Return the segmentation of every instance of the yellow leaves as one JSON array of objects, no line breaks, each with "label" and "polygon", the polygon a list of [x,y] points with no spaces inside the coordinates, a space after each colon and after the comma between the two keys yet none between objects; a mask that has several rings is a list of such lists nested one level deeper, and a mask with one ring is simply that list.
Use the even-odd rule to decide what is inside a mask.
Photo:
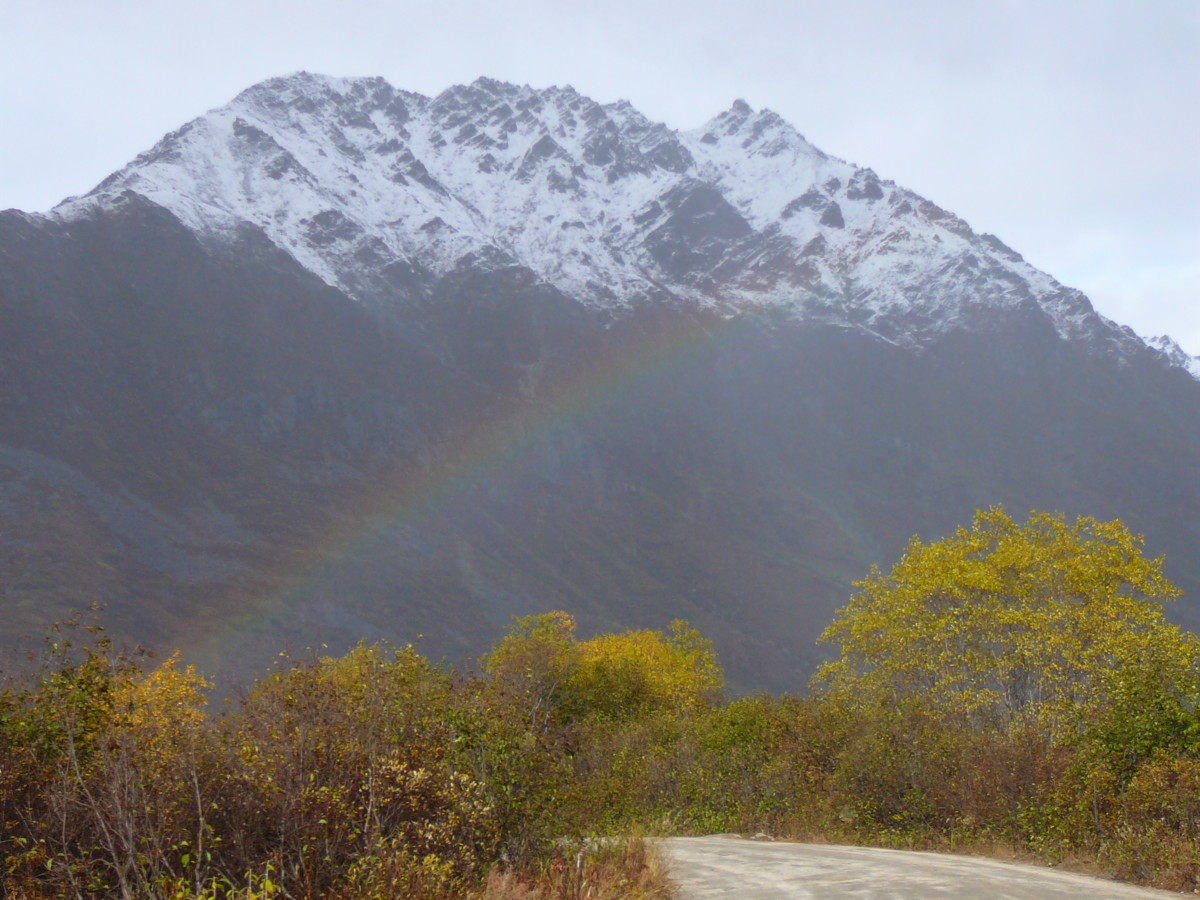
[{"label": "yellow leaves", "polygon": [[412,764],[394,753],[378,762],[379,796],[379,816],[387,822],[386,836],[382,832],[370,855],[363,855],[352,865],[350,879],[354,886],[353,897],[383,897],[410,896],[417,884],[436,885],[444,890],[460,889],[471,882],[493,858],[501,839],[500,824],[491,805],[487,801],[485,787],[469,775],[440,765],[433,768]]},{"label": "yellow leaves", "polygon": [[821,638],[840,647],[840,658],[819,668],[813,683],[837,694],[926,695],[945,709],[989,719],[1033,719],[1055,734],[1079,719],[1082,709],[1105,702],[1109,670],[1153,660],[1181,683],[1193,684],[1200,647],[1193,635],[1184,635],[1163,620],[1161,602],[1179,594],[1162,573],[1162,559],[1145,559],[1141,540],[1117,521],[1101,522],[1086,516],[1069,523],[1062,514],[1032,513],[1025,524],[1015,523],[1000,507],[978,512],[970,529],[961,528],[944,540],[925,545],[915,536],[888,575],[873,569]]},{"label": "yellow leaves", "polygon": [[509,684],[525,694],[540,722],[553,711],[568,720],[595,716],[621,721],[657,710],[691,711],[716,699],[723,685],[723,675],[710,642],[681,620],[671,623],[669,635],[648,629],[600,635],[585,641],[576,640],[574,618],[561,611],[518,619],[505,637],[483,661],[484,669],[496,681]]},{"label": "yellow leaves", "polygon": [[130,728],[148,733],[179,729],[193,729],[202,726],[206,720],[207,691],[212,687],[191,665],[179,670],[179,653],[176,652],[157,668],[122,685],[116,694],[114,709],[124,712],[124,724]]},{"label": "yellow leaves", "polygon": [[724,683],[712,646],[683,622],[672,623],[673,637],[668,638],[660,632],[644,630],[602,635],[580,644],[578,665],[568,679],[568,689],[584,707],[616,719],[626,718],[657,710],[690,711],[714,700]]}]

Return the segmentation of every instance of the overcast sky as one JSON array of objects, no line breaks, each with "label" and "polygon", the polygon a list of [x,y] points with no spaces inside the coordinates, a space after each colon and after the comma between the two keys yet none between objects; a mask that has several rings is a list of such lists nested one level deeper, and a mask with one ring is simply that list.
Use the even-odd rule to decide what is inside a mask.
[{"label": "overcast sky", "polygon": [[1200,349],[1200,0],[631,0],[439,0],[188,0],[0,0],[0,208],[47,209],[68,195],[84,192],[169,131],[262,79],[302,69],[341,76],[381,75],[398,87],[430,94],[483,75],[539,87],[568,84],[601,102],[626,98],[650,117],[682,130],[698,126],[739,98],[780,113],[817,146],[910,188],[1002,239],[1062,282],[1083,289],[1102,312],[1144,335],[1170,333],[1195,355]]}]

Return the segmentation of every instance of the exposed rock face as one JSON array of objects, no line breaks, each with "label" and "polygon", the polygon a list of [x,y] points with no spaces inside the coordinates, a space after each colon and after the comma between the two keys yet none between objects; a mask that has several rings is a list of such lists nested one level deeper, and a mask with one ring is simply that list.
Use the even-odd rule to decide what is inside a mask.
[{"label": "exposed rock face", "polygon": [[[106,602],[116,631],[162,647],[181,644],[207,667],[260,666],[282,645],[343,647],[361,637],[415,640],[431,655],[469,660],[515,615],[564,607],[590,629],[657,626],[683,616],[712,636],[738,685],[798,689],[815,661],[813,639],[870,564],[888,565],[913,533],[935,538],[989,503],[1123,517],[1193,595],[1200,584],[1200,388],[1177,346],[1145,342],[1095,313],[1085,297],[1028,266],[1016,252],[919,196],[816,150],[777,116],[739,102],[694,133],[677,133],[618,103],[602,107],[568,88],[540,91],[484,80],[427,99],[381,82],[300,75],[266,82],[174,133],[89,194],[46,214],[0,213],[0,594],[9,638],[94,599]],[[1179,616],[1196,624],[1200,609],[1186,603]]]}]

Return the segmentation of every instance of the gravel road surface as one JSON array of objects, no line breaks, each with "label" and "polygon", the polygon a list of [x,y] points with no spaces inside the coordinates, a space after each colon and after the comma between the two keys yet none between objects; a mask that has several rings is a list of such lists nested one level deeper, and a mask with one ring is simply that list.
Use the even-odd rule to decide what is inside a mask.
[{"label": "gravel road surface", "polygon": [[1181,896],[1060,871],[971,857],[867,848],[748,840],[727,835],[692,838],[669,838],[662,841],[672,868],[672,873],[686,900],[714,900],[721,897],[742,900],[928,900],[932,898],[985,898],[989,900],[1064,900],[1071,897],[1098,900],[1147,900]]}]

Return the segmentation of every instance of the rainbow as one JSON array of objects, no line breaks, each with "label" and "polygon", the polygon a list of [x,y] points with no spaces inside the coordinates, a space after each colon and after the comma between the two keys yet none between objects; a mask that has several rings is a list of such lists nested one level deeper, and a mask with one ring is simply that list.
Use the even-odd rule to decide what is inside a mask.
[{"label": "rainbow", "polygon": [[554,384],[540,385],[534,396],[491,410],[468,431],[438,447],[438,461],[421,467],[399,466],[380,476],[340,519],[351,524],[326,530],[295,555],[297,562],[278,575],[239,614],[211,628],[196,648],[200,660],[225,658],[234,646],[249,644],[266,625],[283,621],[298,600],[352,559],[403,526],[419,528],[422,518],[440,509],[480,479],[518,460],[540,439],[558,429],[581,420],[694,360],[703,352],[747,329],[755,316],[723,317],[663,316],[672,325],[618,336],[597,360],[581,363],[574,372]]}]

